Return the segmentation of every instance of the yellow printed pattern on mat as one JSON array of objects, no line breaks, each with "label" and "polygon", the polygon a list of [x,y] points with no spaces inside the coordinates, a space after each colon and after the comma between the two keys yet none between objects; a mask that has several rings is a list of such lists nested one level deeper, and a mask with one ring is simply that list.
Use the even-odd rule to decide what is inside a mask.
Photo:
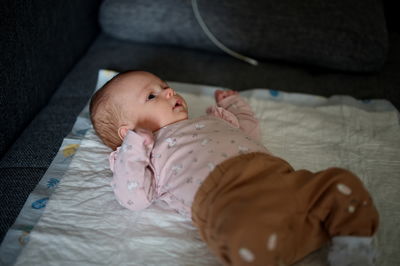
[{"label": "yellow printed pattern on mat", "polygon": [[63,150],[63,153],[64,157],[68,157],[71,156],[76,153],[77,149],[79,148],[79,144],[71,144],[66,146],[65,146]]}]

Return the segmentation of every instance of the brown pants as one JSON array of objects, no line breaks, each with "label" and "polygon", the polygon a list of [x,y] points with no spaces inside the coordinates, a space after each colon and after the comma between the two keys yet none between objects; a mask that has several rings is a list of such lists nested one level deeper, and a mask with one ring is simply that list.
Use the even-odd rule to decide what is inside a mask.
[{"label": "brown pants", "polygon": [[204,182],[196,194],[192,209],[192,218],[202,237],[212,251],[227,265],[291,265],[326,243],[334,236],[371,236],[377,231],[379,216],[370,196],[359,179],[349,171],[338,168],[332,168],[316,173],[304,170],[295,171],[287,162],[277,157],[261,153],[251,153],[230,159],[217,166]]}]

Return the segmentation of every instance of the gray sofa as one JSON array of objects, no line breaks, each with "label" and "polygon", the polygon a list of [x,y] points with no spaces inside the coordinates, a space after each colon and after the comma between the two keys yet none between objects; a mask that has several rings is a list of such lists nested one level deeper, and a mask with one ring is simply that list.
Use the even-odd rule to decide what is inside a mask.
[{"label": "gray sofa", "polygon": [[7,0],[0,12],[2,21],[0,33],[2,37],[0,109],[0,242],[14,221],[28,196],[47,169],[58,150],[64,137],[69,133],[78,114],[88,101],[96,82],[98,70],[103,68],[116,70],[141,69],[152,72],[167,80],[215,85],[241,90],[264,87],[291,92],[300,92],[325,96],[336,94],[348,94],[360,99],[383,98],[389,100],[400,109],[400,37],[396,23],[396,15],[389,3],[372,0],[353,1],[302,1],[295,4],[291,1],[248,1],[240,0],[222,1],[198,0],[198,6],[206,23],[218,38],[229,47],[259,60],[259,66],[253,66],[233,58],[219,50],[204,33],[193,15],[190,0],[127,1],[119,0],[71,0],[15,1]]}]

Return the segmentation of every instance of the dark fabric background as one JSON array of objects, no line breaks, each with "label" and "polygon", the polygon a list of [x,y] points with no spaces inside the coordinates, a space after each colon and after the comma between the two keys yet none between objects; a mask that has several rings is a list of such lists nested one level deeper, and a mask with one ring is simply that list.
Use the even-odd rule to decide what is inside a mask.
[{"label": "dark fabric background", "polygon": [[[296,1],[288,0],[198,0],[199,11],[205,23],[218,40],[231,49],[262,61],[276,60],[351,72],[366,72],[379,71],[385,62],[388,45],[386,24],[381,1],[375,0],[337,0],[333,1],[309,0]],[[150,1],[134,0],[104,0],[99,17],[103,31],[113,37],[136,42],[173,45],[214,51],[220,51],[207,37],[196,20],[189,0],[154,0]]]},{"label": "dark fabric background", "polygon": [[32,119],[47,102],[67,73],[84,53],[98,32],[97,21],[98,4],[100,0],[43,0],[39,1],[7,0],[1,2],[0,14],[1,22],[1,39],[2,47],[0,55],[1,68],[0,75],[0,158]]},{"label": "dark fabric background", "polygon": [[383,0],[384,9],[385,17],[387,25],[389,31],[394,32],[400,33],[400,25],[399,14],[398,1],[388,0]]}]

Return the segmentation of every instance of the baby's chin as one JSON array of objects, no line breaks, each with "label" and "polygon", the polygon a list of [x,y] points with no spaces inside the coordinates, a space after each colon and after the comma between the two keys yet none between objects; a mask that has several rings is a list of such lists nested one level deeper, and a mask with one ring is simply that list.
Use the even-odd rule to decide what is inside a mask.
[{"label": "baby's chin", "polygon": [[181,116],[183,117],[178,119],[174,122],[170,124],[172,124],[177,123],[181,121],[187,120],[188,119],[188,115],[186,112],[184,116]]}]

